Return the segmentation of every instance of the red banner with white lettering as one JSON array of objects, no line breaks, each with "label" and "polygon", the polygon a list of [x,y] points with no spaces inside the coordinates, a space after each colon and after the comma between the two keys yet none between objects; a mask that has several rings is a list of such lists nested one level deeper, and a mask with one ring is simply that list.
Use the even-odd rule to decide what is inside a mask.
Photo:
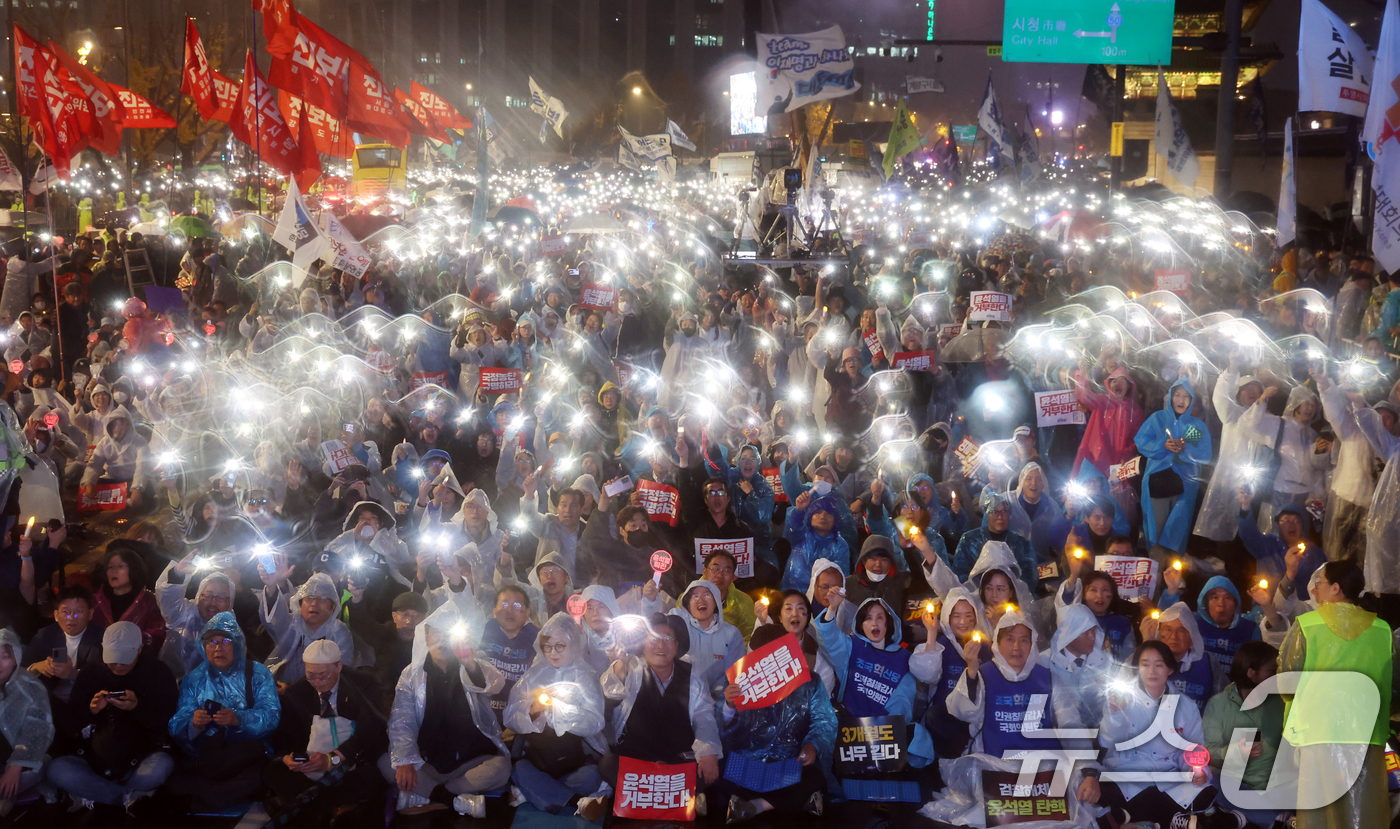
[{"label": "red banner with white lettering", "polygon": [[353,148],[347,131],[343,130],[341,122],[330,116],[326,111],[279,88],[278,93],[279,107],[292,133],[298,136],[299,145],[302,113],[306,111],[312,140],[317,152],[337,158],[350,159]]},{"label": "red banner with white lettering", "polygon": [[299,128],[295,133],[297,137],[298,159],[294,174],[298,189],[304,193],[322,176],[322,166],[312,124],[312,117],[308,115],[300,119]]},{"label": "red banner with white lettering", "polygon": [[211,72],[217,107],[207,120],[215,120],[231,124],[241,90],[241,84],[216,70]]},{"label": "red banner with white lettering", "polygon": [[637,492],[640,504],[646,511],[652,522],[664,522],[673,527],[677,526],[679,521],[679,494],[677,489],[654,481],[642,479],[637,481]]},{"label": "red banner with white lettering", "polygon": [[66,80],[78,89],[90,107],[94,126],[100,133],[91,135],[91,146],[103,153],[113,157],[120,152],[123,111],[122,105],[109,85],[68,53],[57,43],[49,41],[49,49],[66,75]]},{"label": "red banner with white lettering", "polygon": [[364,61],[354,50],[325,31],[298,12],[293,18],[297,34],[290,54],[284,57],[274,56],[269,70],[268,83],[279,89],[285,90],[323,109],[338,121],[348,116],[348,85],[350,65],[355,58]]},{"label": "red banner with white lettering", "polygon": [[253,9],[263,14],[263,25],[267,52],[276,57],[286,57],[292,53],[297,31],[294,25],[296,15],[291,0],[252,0]]},{"label": "red banner with white lettering", "polygon": [[540,254],[547,256],[555,256],[562,255],[567,252],[568,246],[563,237],[555,235],[542,238],[539,243]]},{"label": "red banner with white lettering", "polygon": [[918,351],[914,352],[899,352],[895,354],[892,363],[894,369],[905,369],[911,371],[919,371],[932,372],[935,362],[935,353],[931,351]]},{"label": "red banner with white lettering", "polygon": [[423,386],[433,384],[446,388],[448,384],[448,374],[446,370],[437,372],[416,372],[411,375],[410,382],[410,391],[415,390]]},{"label": "red banner with white lettering", "polygon": [[459,113],[456,109],[435,93],[422,86],[416,81],[411,81],[410,91],[414,99],[429,111],[434,119],[444,127],[458,129],[470,129],[473,125],[472,121]]},{"label": "red banner with white lettering", "polygon": [[206,52],[193,19],[187,18],[186,34],[184,48],[184,59],[180,92],[191,97],[201,117],[207,120],[213,119],[218,109],[218,100],[215,95],[213,83],[213,71],[208,61]]},{"label": "red banner with white lettering", "polygon": [[441,124],[434,119],[428,109],[402,90],[396,87],[393,92],[394,100],[400,104],[401,121],[409,133],[423,136],[450,143],[451,139]]},{"label": "red banner with white lettering", "polygon": [[479,371],[479,388],[484,391],[496,394],[508,393],[518,391],[523,387],[523,371],[519,369],[509,369],[482,367]]},{"label": "red banner with white lettering", "polygon": [[71,150],[71,157],[76,157],[82,150],[92,146],[99,148],[104,139],[103,129],[95,114],[95,108],[83,89],[63,66],[58,57],[51,49],[46,48],[44,52],[49,62],[50,66],[62,89],[61,105],[65,115],[72,123],[77,139]]},{"label": "red banner with white lettering", "polygon": [[146,98],[116,84],[108,84],[123,106],[124,114],[121,127],[129,129],[158,128],[174,128],[177,122],[167,113],[156,107]]},{"label": "red banner with white lettering", "polygon": [[761,469],[761,473],[770,486],[773,490],[775,503],[789,503],[789,498],[782,485],[781,476],[779,467],[767,467]]},{"label": "red banner with white lettering", "polygon": [[618,292],[618,288],[614,285],[588,282],[584,284],[579,305],[584,308],[603,310],[612,310],[616,304]]},{"label": "red banner with white lettering", "polygon": [[127,482],[117,484],[97,484],[92,493],[80,492],[78,507],[79,511],[118,510],[125,508],[127,503],[128,486]]},{"label": "red banner with white lettering", "polygon": [[784,699],[804,683],[811,679],[811,673],[798,642],[793,634],[789,633],[763,647],[750,652],[735,662],[726,672],[729,682],[742,690],[742,696],[733,703],[736,710],[747,710],[771,706]]},{"label": "red banner with white lettering", "polygon": [[54,64],[46,49],[16,24],[13,28],[19,114],[28,120],[35,141],[48,156],[60,177],[65,180],[69,179],[71,159],[81,140],[76,120],[67,110],[66,101],[68,94],[54,69]]},{"label": "red banner with white lettering", "polygon": [[246,56],[244,77],[235,109],[236,117],[229,125],[236,138],[257,150],[262,160],[285,176],[300,172],[302,161],[296,141],[277,105],[276,90],[269,86],[259,73],[251,51]]},{"label": "red banner with white lettering", "polygon": [[687,821],[695,821],[696,767],[695,763],[673,764],[652,763],[620,755],[613,812],[616,817],[639,819]]},{"label": "red banner with white lettering", "polygon": [[402,109],[376,69],[366,62],[352,61],[350,69],[348,113],[345,124],[348,129],[372,135],[393,146],[406,148],[410,140],[408,131],[402,123]]}]

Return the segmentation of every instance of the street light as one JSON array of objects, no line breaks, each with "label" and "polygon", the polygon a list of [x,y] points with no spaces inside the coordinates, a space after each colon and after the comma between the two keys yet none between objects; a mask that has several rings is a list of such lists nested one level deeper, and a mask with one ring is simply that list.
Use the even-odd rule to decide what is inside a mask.
[{"label": "street light", "polygon": [[473,88],[473,87],[472,83],[468,82],[465,85],[465,89],[470,92]]}]

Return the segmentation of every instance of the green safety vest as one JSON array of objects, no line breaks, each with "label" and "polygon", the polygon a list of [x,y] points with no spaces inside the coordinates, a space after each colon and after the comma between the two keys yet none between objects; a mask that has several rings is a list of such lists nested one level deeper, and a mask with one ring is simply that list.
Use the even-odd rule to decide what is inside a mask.
[{"label": "green safety vest", "polygon": [[[1348,641],[1333,633],[1318,610],[1299,616],[1296,621],[1305,639],[1306,651],[1303,673],[1297,692],[1286,707],[1284,737],[1295,746],[1326,744],[1384,744],[1387,736],[1391,690],[1392,633],[1387,623],[1377,619],[1355,639]],[[1365,710],[1356,697],[1356,678],[1338,672],[1360,673],[1373,682],[1379,693],[1378,710]]]}]

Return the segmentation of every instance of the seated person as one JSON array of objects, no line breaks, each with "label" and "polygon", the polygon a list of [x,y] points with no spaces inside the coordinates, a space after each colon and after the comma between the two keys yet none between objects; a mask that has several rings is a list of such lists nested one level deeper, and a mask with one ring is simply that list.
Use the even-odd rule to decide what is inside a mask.
[{"label": "seated person", "polygon": [[586,664],[580,628],[568,614],[556,614],[548,620],[536,638],[534,662],[513,686],[505,713],[505,724],[525,743],[511,776],[521,796],[539,810],[555,814],[578,814],[593,822],[604,813],[606,799],[598,793],[602,782],[596,764],[606,749],[604,702],[596,673]]},{"label": "seated person", "polygon": [[82,477],[81,493],[92,496],[99,484],[128,483],[127,506],[137,509],[141,508],[147,483],[147,441],[136,432],[129,414],[125,408],[117,408],[105,421],[101,438],[97,442]]},{"label": "seated person", "polygon": [[699,670],[681,659],[689,648],[688,624],[679,617],[653,614],[646,619],[643,637],[632,635],[624,657],[615,661],[600,679],[605,698],[618,703],[612,713],[613,746],[598,764],[604,780],[615,789],[620,755],[656,763],[675,764],[693,762],[698,764],[698,789],[706,789],[718,779],[722,749],[713,700]]},{"label": "seated person", "polygon": [[1168,646],[1177,666],[1169,681],[1174,693],[1186,695],[1195,703],[1198,713],[1203,712],[1209,698],[1224,689],[1226,672],[1222,669],[1216,657],[1207,651],[1196,622],[1197,617],[1184,602],[1177,602],[1161,612],[1159,618],[1145,617],[1140,624],[1143,641],[1158,640]]},{"label": "seated person", "polygon": [[1207,653],[1215,656],[1224,672],[1228,674],[1236,651],[1244,642],[1261,639],[1259,624],[1240,615],[1241,602],[1238,590],[1230,580],[1224,576],[1217,575],[1210,578],[1202,590],[1198,601],[1197,622]]},{"label": "seated person", "polygon": [[281,708],[275,680],[267,667],[247,657],[244,635],[232,612],[224,611],[210,619],[200,639],[204,648],[204,660],[182,679],[177,708],[168,725],[169,734],[186,756],[166,786],[171,795],[192,800],[195,808],[218,810],[251,798],[262,787],[262,771],[267,755],[265,741],[279,723]]},{"label": "seated person", "polygon": [[378,767],[385,780],[398,787],[397,811],[408,815],[445,808],[448,800],[458,812],[480,818],[485,814],[484,792],[499,788],[509,781],[511,766],[498,721],[491,708],[491,698],[504,684],[504,676],[489,662],[478,657],[471,646],[472,633],[454,604],[445,604],[415,628],[412,660],[399,677],[389,722],[390,750],[379,758]]},{"label": "seated person", "polygon": [[302,653],[304,677],[288,685],[282,696],[282,717],[271,739],[274,752],[262,775],[273,796],[263,805],[274,818],[296,810],[313,825],[326,825],[353,804],[363,802],[381,792],[383,783],[375,763],[388,746],[387,723],[380,709],[380,690],[368,675],[344,667],[342,652],[333,640],[321,639],[308,643]]},{"label": "seated person", "polygon": [[[376,657],[372,672],[381,690],[391,689],[411,659],[414,630],[428,614],[428,601],[419,593],[405,592],[395,597],[391,605],[390,622],[376,622],[364,613],[351,612],[349,625],[352,633],[369,646]],[[356,595],[355,586],[347,587],[352,597],[352,606]]]},{"label": "seated person", "polygon": [[277,573],[267,573],[261,562],[257,568],[265,586],[263,600],[260,604],[262,619],[267,630],[277,642],[266,663],[280,683],[288,684],[300,679],[304,673],[301,656],[306,645],[314,641],[326,639],[336,643],[341,653],[347,655],[347,660],[353,657],[353,638],[348,627],[336,617],[340,607],[340,594],[331,578],[323,573],[315,573],[293,593],[289,579],[292,569],[280,555],[274,555],[274,562],[282,565]]},{"label": "seated person", "polygon": [[681,598],[680,606],[671,610],[669,614],[684,619],[689,628],[689,647],[684,660],[695,666],[706,686],[718,693],[728,683],[723,674],[745,653],[743,638],[739,631],[720,616],[721,601],[719,588],[710,582],[700,579],[691,583]]},{"label": "seated person", "polygon": [[201,579],[193,602],[186,597],[187,586],[184,580],[196,572],[195,555],[191,554],[169,565],[157,580],[155,591],[162,614],[167,624],[167,637],[160,656],[177,676],[181,677],[204,662],[202,634],[210,620],[219,613],[232,610],[236,589],[234,582],[227,574],[219,571],[209,573]]},{"label": "seated person", "polygon": [[23,647],[13,629],[0,629],[0,747],[0,764],[5,765],[0,777],[0,819],[8,815],[19,797],[33,791],[44,778],[47,753],[54,736],[48,693],[35,675],[20,669],[19,665],[23,658]]},{"label": "seated person", "polygon": [[535,657],[534,644],[540,629],[530,622],[531,599],[520,585],[507,585],[498,589],[493,605],[493,617],[485,622],[479,645],[480,656],[492,665],[502,676],[502,686],[491,697],[490,705],[498,721],[502,720],[512,686],[529,667]]},{"label": "seated person", "polygon": [[[825,782],[820,761],[829,762],[836,738],[837,718],[820,679],[813,677],[782,700],[770,706],[738,711],[733,707],[743,693],[739,686],[731,684],[725,688],[721,716],[726,768],[742,759],[762,763],[772,763],[797,759],[802,765],[801,777],[795,784],[771,791],[753,791],[725,778],[716,783],[715,789],[721,803],[727,803],[727,823],[734,823],[771,810],[792,815],[822,813]],[[757,628],[750,640],[751,649],[761,649],[789,632],[781,626],[772,624]]]},{"label": "seated person", "polygon": [[41,678],[50,695],[57,740],[62,744],[77,731],[69,717],[68,702],[77,677],[82,670],[102,663],[102,629],[91,622],[93,607],[92,595],[85,586],[74,584],[62,588],[55,596],[53,615],[55,623],[40,630],[31,641],[26,651],[24,667]]},{"label": "seated person", "polygon": [[125,806],[129,811],[134,802],[155,792],[170,775],[175,765],[172,756],[162,749],[168,741],[167,724],[176,707],[178,691],[174,675],[155,653],[143,647],[144,635],[135,622],[119,621],[106,628],[102,636],[102,663],[83,670],[75,682],[69,705],[69,719],[79,734],[77,753],[55,758],[48,767],[48,780],[69,794],[77,805],[91,809],[96,803]]},{"label": "seated person", "polygon": [[[1271,693],[1263,703],[1243,711],[1243,702],[1255,688],[1276,674],[1279,652],[1274,646],[1261,641],[1244,642],[1236,652],[1229,673],[1231,685],[1208,701],[1203,717],[1204,745],[1211,754],[1211,769],[1219,777],[1228,751],[1243,752],[1248,758],[1239,783],[1239,789],[1259,791],[1267,789],[1270,775],[1281,744],[1285,711],[1284,698]],[[1246,817],[1255,824],[1261,826],[1271,824],[1275,814],[1246,811]],[[1236,729],[1256,729],[1254,740],[1232,745]]]}]

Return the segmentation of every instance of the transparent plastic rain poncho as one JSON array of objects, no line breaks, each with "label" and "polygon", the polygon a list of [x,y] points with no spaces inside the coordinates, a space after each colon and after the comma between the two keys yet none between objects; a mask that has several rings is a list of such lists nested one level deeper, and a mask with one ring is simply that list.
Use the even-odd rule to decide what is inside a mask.
[{"label": "transparent plastic rain poncho", "polygon": [[206,622],[199,614],[198,599],[210,590],[222,590],[232,603],[236,591],[232,578],[219,571],[210,573],[201,580],[194,600],[186,599],[187,581],[175,583],[170,579],[176,565],[173,561],[158,578],[154,590],[158,605],[167,624],[167,636],[161,651],[161,657],[178,679],[203,661],[203,650],[200,641]]},{"label": "transparent plastic rain poncho", "polygon": [[1368,591],[1377,594],[1400,593],[1400,439],[1392,435],[1385,428],[1378,412],[1373,409],[1363,409],[1356,412],[1357,422],[1377,455],[1385,461],[1385,466],[1377,480],[1375,491],[1366,520],[1366,555],[1363,567]]},{"label": "transparent plastic rain poncho", "polygon": [[[938,766],[946,786],[920,809],[918,814],[931,819],[958,826],[986,827],[986,808],[982,785],[982,771],[1018,772],[1020,768],[1020,762],[998,759],[985,754],[972,754],[954,759],[941,759]],[[1076,764],[1075,770],[1069,779],[1065,793],[1071,821],[1035,820],[1015,823],[1017,829],[1064,829],[1069,826],[1091,829],[1096,825],[1097,808],[1079,803],[1076,793],[1081,782],[1083,764]]]},{"label": "transparent plastic rain poncho", "polygon": [[9,679],[0,686],[0,733],[13,749],[7,760],[8,764],[32,770],[41,769],[55,733],[47,690],[35,675],[20,667],[23,655],[23,647],[17,634],[11,628],[0,629],[0,647],[9,646],[12,652],[15,667]]},{"label": "transparent plastic rain poncho", "polygon": [[[534,643],[535,657],[533,663],[513,686],[504,715],[504,725],[519,734],[537,733],[551,728],[559,737],[568,732],[582,737],[600,754],[606,751],[604,701],[597,673],[585,661],[583,639],[579,626],[568,613],[556,613],[543,626]],[[541,648],[546,638],[554,645],[564,641],[569,647],[568,661],[556,669]],[[541,693],[547,693],[549,700],[539,718],[530,717],[530,709]]]},{"label": "transparent plastic rain poncho", "polygon": [[[1325,473],[1331,462],[1330,453],[1315,453],[1315,443],[1319,436],[1311,425],[1294,420],[1294,413],[1310,399],[1315,405],[1315,410],[1321,412],[1320,402],[1312,389],[1299,385],[1290,390],[1282,418],[1269,414],[1262,399],[1247,410],[1240,421],[1245,434],[1267,451],[1277,450],[1281,458],[1278,474],[1272,483],[1275,495],[1287,494],[1323,498],[1325,494]],[[1274,523],[1274,504],[1267,500],[1260,507],[1259,523],[1261,527],[1272,527]]]},{"label": "transparent plastic rain poncho", "polygon": [[[363,663],[358,661],[353,638],[346,624],[338,619],[341,595],[331,577],[324,573],[315,573],[287,599],[278,591],[270,603],[264,595],[259,596],[260,615],[267,631],[275,640],[274,648],[267,660],[268,666],[281,681],[292,682],[304,676],[305,670],[301,652],[312,641],[323,639],[332,641],[340,648],[345,666],[361,667]],[[301,613],[301,602],[307,598],[318,598],[334,602],[335,609],[315,632],[310,631]]]},{"label": "transparent plastic rain poncho", "polygon": [[[396,685],[393,706],[388,725],[391,762],[394,767],[410,764],[419,769],[425,762],[418,750],[418,734],[426,709],[426,679],[425,660],[430,659],[426,633],[430,628],[465,646],[480,640],[481,629],[462,616],[454,604],[446,604],[436,610],[415,628],[411,662],[402,672]],[[485,660],[477,660],[474,667],[483,674],[484,686],[474,683],[464,667],[459,668],[462,686],[468,697],[474,723],[480,732],[494,742],[503,756],[510,754],[501,739],[501,728],[490,706],[489,697],[503,689],[505,679],[501,672]]]},{"label": "transparent plastic rain poncho", "polygon": [[1233,368],[1229,368],[1217,378],[1212,395],[1213,406],[1222,424],[1220,450],[1195,525],[1195,533],[1218,542],[1229,541],[1236,536],[1239,510],[1238,490],[1241,485],[1257,483],[1255,474],[1268,451],[1251,439],[1242,425],[1241,420],[1247,409],[1236,400],[1239,390],[1252,383],[1260,384],[1254,377],[1242,376]]}]

